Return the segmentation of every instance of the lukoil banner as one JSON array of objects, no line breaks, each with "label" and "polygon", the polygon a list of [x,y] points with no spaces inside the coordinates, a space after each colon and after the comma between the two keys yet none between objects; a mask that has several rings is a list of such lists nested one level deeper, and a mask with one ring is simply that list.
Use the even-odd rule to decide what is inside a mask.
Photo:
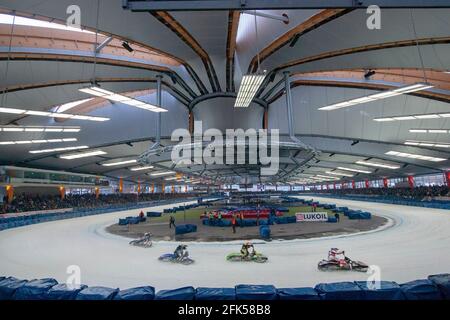
[{"label": "lukoil banner", "polygon": [[296,221],[299,222],[313,222],[328,221],[328,213],[326,212],[313,212],[309,213],[296,213]]}]

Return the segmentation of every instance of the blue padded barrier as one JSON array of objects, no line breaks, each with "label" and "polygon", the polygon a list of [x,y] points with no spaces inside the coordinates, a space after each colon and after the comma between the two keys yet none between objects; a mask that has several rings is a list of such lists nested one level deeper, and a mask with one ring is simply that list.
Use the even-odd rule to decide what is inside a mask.
[{"label": "blue padded barrier", "polygon": [[277,292],[276,288],[272,285],[246,285],[243,284],[235,286],[236,294],[236,299],[239,300],[276,300],[278,296],[277,297]]},{"label": "blue padded barrier", "polygon": [[14,296],[15,291],[19,288],[24,285],[29,281],[25,280],[20,280],[14,277],[8,277],[0,281],[0,300],[12,300]]},{"label": "blue padded barrier", "polygon": [[148,212],[146,213],[147,217],[161,217],[162,213],[160,212]]},{"label": "blue padded barrier", "polygon": [[119,291],[119,289],[115,289],[106,287],[99,286],[95,286],[93,287],[89,287],[84,289],[80,291],[76,297],[76,300],[113,300],[116,295]]},{"label": "blue padded barrier", "polygon": [[150,286],[141,286],[143,287],[139,287],[127,289],[119,291],[115,297],[114,296],[114,300],[154,300],[155,296],[155,288]]},{"label": "blue padded barrier", "polygon": [[438,288],[440,291],[444,299],[450,299],[450,274],[446,273],[448,274],[442,274],[432,275],[428,276],[428,280],[432,281]]},{"label": "blue padded barrier", "polygon": [[176,289],[170,290],[164,290],[158,291],[155,297],[155,300],[194,300],[195,296],[195,289],[191,286],[187,286],[189,287],[184,287]]},{"label": "blue padded barrier", "polygon": [[189,233],[198,231],[197,230],[197,226],[195,225],[190,224],[186,224],[184,225],[180,225],[176,226],[175,231],[175,233],[176,235]]},{"label": "blue padded barrier", "polygon": [[200,287],[196,289],[195,298],[195,300],[235,300],[236,298],[236,293],[235,288],[214,288]]},{"label": "blue padded barrier", "polygon": [[117,224],[122,225],[128,225],[129,223],[128,219],[120,219],[119,217],[119,223]]},{"label": "blue padded barrier", "polygon": [[44,279],[38,279],[32,280],[19,287],[14,294],[14,300],[40,300],[45,299],[47,292],[54,286],[58,284],[56,280],[52,278],[46,278]]},{"label": "blue padded barrier", "polygon": [[363,291],[356,283],[352,282],[339,282],[335,283],[322,283],[315,286],[315,290],[319,292],[321,299],[326,300],[360,300],[364,299]]},{"label": "blue padded barrier", "polygon": [[400,285],[401,289],[405,296],[407,300],[441,300],[442,298],[441,294],[436,285],[431,281],[427,279],[422,279],[418,280],[412,281]]},{"label": "blue padded barrier", "polygon": [[306,287],[301,287],[303,288],[281,288],[277,289],[278,296],[280,300],[320,300],[319,294],[318,293],[315,289]]},{"label": "blue padded barrier", "polygon": [[259,230],[261,238],[266,239],[270,239],[271,233],[270,227],[268,226],[260,226]]},{"label": "blue padded barrier", "polygon": [[85,285],[80,285],[79,287],[75,287],[71,288],[66,285],[68,284],[57,284],[48,290],[45,296],[45,299],[50,300],[75,300],[79,292],[88,287]]},{"label": "blue padded barrier", "polygon": [[327,222],[332,223],[337,223],[338,221],[336,217],[328,217],[328,218]]},{"label": "blue padded barrier", "polygon": [[375,283],[373,283],[374,287],[369,287],[367,281],[356,281],[355,283],[363,290],[364,294],[364,300],[405,300],[405,296],[404,296],[402,291],[400,285],[395,282],[387,281],[382,281]]}]

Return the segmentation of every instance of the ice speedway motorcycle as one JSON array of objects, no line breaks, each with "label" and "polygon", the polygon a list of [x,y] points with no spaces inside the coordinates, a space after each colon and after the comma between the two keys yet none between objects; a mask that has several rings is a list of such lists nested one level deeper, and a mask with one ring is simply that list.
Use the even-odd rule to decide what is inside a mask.
[{"label": "ice speedway motorcycle", "polygon": [[[268,259],[268,257],[260,253],[257,253],[254,248],[253,245],[247,242],[247,243],[243,245],[243,248],[240,253],[232,253],[228,255],[227,255],[226,259],[227,261],[240,262],[250,262],[265,263]],[[243,251],[247,245],[247,254],[245,254],[245,251]],[[248,251],[251,247],[252,251]]]},{"label": "ice speedway motorcycle", "polygon": [[[346,256],[344,251],[340,251],[335,248],[330,250],[328,256],[328,260],[323,260],[318,263],[318,269],[321,271],[337,271],[342,270],[349,271],[354,270],[352,271],[366,272],[370,266],[360,261],[356,261],[351,259]],[[342,257],[337,257],[340,255]]]},{"label": "ice speedway motorcycle", "polygon": [[128,243],[131,245],[146,248],[148,248],[152,246],[151,234],[149,233],[145,233],[144,236],[138,239],[133,240]]},{"label": "ice speedway motorcycle", "polygon": [[158,258],[160,261],[167,262],[177,263],[185,265],[189,265],[195,262],[194,261],[193,259],[189,258],[189,254],[187,250],[184,249],[182,253],[179,255],[175,254],[177,253],[172,253],[164,254]]}]

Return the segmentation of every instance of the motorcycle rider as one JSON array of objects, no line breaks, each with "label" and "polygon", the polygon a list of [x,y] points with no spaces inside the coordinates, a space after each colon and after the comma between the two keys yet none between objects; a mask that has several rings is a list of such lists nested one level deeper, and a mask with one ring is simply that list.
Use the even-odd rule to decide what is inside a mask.
[{"label": "motorcycle rider", "polygon": [[147,244],[147,243],[151,242],[151,240],[152,234],[148,232],[146,233],[145,233],[142,239],[143,242]]},{"label": "motorcycle rider", "polygon": [[346,265],[345,255],[345,251],[337,248],[331,248],[329,252],[328,253],[328,260],[333,262],[337,262],[338,263],[340,267],[342,267]]},{"label": "motorcycle rider", "polygon": [[249,241],[245,241],[241,248],[240,252],[242,256],[243,259],[245,259],[249,257],[249,256],[253,256],[255,254],[255,250],[253,244]]},{"label": "motorcycle rider", "polygon": [[177,247],[174,253],[174,255],[176,260],[181,260],[187,257],[188,257],[187,246],[187,245],[182,244],[178,246]]}]

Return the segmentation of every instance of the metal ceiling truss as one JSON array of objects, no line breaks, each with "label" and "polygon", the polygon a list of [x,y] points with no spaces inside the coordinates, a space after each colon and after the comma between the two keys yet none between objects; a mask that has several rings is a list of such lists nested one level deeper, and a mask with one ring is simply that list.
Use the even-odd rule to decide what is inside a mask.
[{"label": "metal ceiling truss", "polygon": [[365,8],[371,5],[377,5],[384,8],[427,8],[438,7],[445,8],[450,6],[448,0],[429,0],[425,1],[421,0],[300,0],[237,0],[196,0],[192,1],[180,0],[122,0],[122,5],[124,9],[135,11],[156,11],[160,10],[175,11],[190,11],[223,10],[269,10],[292,9],[315,9],[338,8]]}]

